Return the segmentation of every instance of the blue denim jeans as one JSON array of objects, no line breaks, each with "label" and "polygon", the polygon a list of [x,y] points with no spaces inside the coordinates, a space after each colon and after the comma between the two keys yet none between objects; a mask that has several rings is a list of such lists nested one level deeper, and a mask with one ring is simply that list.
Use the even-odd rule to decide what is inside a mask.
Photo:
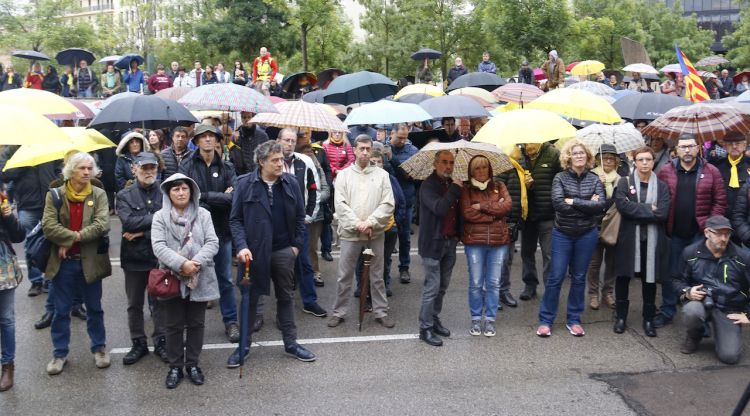
[{"label": "blue denim jeans", "polygon": [[1,353],[0,360],[0,364],[4,364],[13,363],[15,356],[15,326],[14,299],[15,289],[9,289],[0,291],[0,347]]},{"label": "blue denim jeans", "polygon": [[330,224],[326,224],[324,223],[322,228],[320,240],[321,240],[321,252],[323,253],[328,252],[329,254],[332,250],[332,228]]},{"label": "blue denim jeans", "polygon": [[562,282],[567,275],[569,268],[572,279],[568,296],[566,324],[580,324],[580,317],[584,309],[586,278],[588,266],[594,250],[598,242],[598,230],[595,228],[579,236],[570,236],[554,228],[552,231],[550,273],[546,283],[544,295],[540,306],[539,321],[541,325],[552,325],[556,318]]},{"label": "blue denim jeans", "polygon": [[219,286],[220,296],[219,303],[224,325],[238,322],[237,315],[237,307],[234,289],[234,285],[232,281],[232,240],[223,241],[219,241],[219,250],[214,257],[215,269]]},{"label": "blue denim jeans", "polygon": [[54,299],[55,313],[51,326],[51,336],[54,349],[54,357],[59,358],[67,357],[69,350],[71,310],[75,293],[82,293],[87,310],[87,329],[90,340],[90,349],[92,353],[106,345],[106,336],[104,322],[104,315],[101,304],[102,292],[102,284],[101,280],[88,284],[85,279],[80,260],[62,260],[59,270],[54,279]]},{"label": "blue denim jeans", "polygon": [[479,245],[465,245],[469,276],[468,301],[472,320],[481,320],[483,309],[486,321],[495,322],[499,299],[500,280],[508,249],[508,245],[499,246]]},{"label": "blue denim jeans", "polygon": [[[42,217],[42,210],[18,210],[18,216],[19,224],[27,234],[35,227]],[[41,284],[43,281],[42,271],[35,267],[28,266],[28,279],[33,284]],[[24,243],[24,250],[27,254],[29,252],[28,245],[28,239]],[[30,264],[28,254],[26,260],[28,265]]]},{"label": "blue denim jeans", "polygon": [[398,224],[399,263],[399,271],[409,270],[410,262],[410,253],[411,247],[410,243],[411,235],[411,227],[414,211],[414,204],[406,206],[406,217],[403,223]]},{"label": "blue denim jeans", "polygon": [[[687,246],[703,239],[703,234],[699,232],[691,239],[687,239],[672,235],[670,246],[670,269],[671,275],[678,274],[681,268],[681,256],[683,251]],[[659,309],[660,313],[666,318],[673,319],[676,313],[676,306],[678,298],[678,294],[673,289],[671,284],[672,280],[670,275],[669,279],[663,279],[662,288],[662,304]]]},{"label": "blue denim jeans", "polygon": [[94,97],[93,89],[94,88],[90,87],[89,88],[79,91],[77,95],[78,98],[89,98]]},{"label": "blue denim jeans", "polygon": [[309,225],[305,225],[303,238],[304,244],[297,257],[295,264],[295,275],[298,282],[303,305],[310,305],[317,302],[317,296],[314,284],[314,272],[309,255]]}]

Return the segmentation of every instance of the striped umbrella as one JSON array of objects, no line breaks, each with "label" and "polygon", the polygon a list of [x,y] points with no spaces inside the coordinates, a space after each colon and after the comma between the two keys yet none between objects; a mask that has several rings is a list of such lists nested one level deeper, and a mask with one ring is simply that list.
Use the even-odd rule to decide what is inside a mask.
[{"label": "striped umbrella", "polygon": [[267,112],[258,114],[250,120],[254,123],[283,128],[289,127],[294,128],[309,129],[315,131],[326,131],[349,132],[347,126],[333,114],[320,105],[301,101],[287,101],[276,104],[277,112],[273,113]]},{"label": "striped umbrella", "polygon": [[492,93],[497,100],[521,105],[526,104],[543,95],[545,93],[536,86],[522,83],[510,83],[495,89]]},{"label": "striped umbrella", "polygon": [[478,143],[461,140],[453,142],[435,142],[429,143],[418,152],[399,166],[412,178],[418,180],[424,180],[434,172],[434,166],[435,154],[440,151],[449,150],[454,154],[455,162],[453,175],[461,180],[468,180],[468,165],[473,156],[482,155],[488,158],[494,175],[513,169],[509,157],[493,144],[487,143]]},{"label": "striped umbrella", "polygon": [[154,94],[155,95],[162,98],[169,99],[177,101],[193,90],[193,88],[189,87],[168,87],[170,88],[163,89],[159,91]]},{"label": "striped umbrella", "polygon": [[266,97],[253,89],[231,83],[219,83],[215,84],[204,85],[194,89],[177,101],[192,110],[216,110],[233,112],[270,113],[278,113],[278,111],[271,101]]},{"label": "striped umbrella", "polygon": [[465,87],[450,91],[449,95],[464,95],[476,100],[478,102],[484,107],[495,107],[497,104],[497,100],[492,93],[484,89],[475,87]]},{"label": "striped umbrella", "polygon": [[700,102],[693,105],[673,108],[655,120],[642,130],[642,134],[655,137],[661,137],[667,139],[675,139],[684,134],[689,134],[694,136],[698,142],[702,143],[708,141],[722,139],[728,133],[732,131],[747,134],[750,130],[750,115],[745,114],[740,110],[725,103],[707,102]]},{"label": "striped umbrella", "polygon": [[696,66],[714,66],[729,63],[729,62],[730,61],[723,57],[719,56],[711,56],[703,58],[696,63]]},{"label": "striped umbrella", "polygon": [[675,64],[670,64],[666,65],[659,70],[660,72],[667,73],[669,72],[674,73],[682,73],[682,69],[679,63]]},{"label": "striped umbrella", "polygon": [[580,90],[587,91],[595,95],[604,97],[614,95],[616,91],[612,88],[604,84],[599,82],[587,81],[582,81],[569,86],[569,88],[574,89]]}]

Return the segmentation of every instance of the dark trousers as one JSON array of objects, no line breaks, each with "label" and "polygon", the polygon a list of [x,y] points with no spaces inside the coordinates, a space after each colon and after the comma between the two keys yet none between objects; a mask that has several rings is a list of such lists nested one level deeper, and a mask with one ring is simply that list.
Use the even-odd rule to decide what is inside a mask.
[{"label": "dark trousers", "polygon": [[[643,314],[644,319],[653,319],[653,314],[655,310],[656,287],[656,283],[647,283],[645,273],[647,265],[647,241],[642,241],[640,245],[641,257],[641,263],[640,268],[643,272],[639,273],[641,278],[643,305],[644,305]],[[615,296],[617,301],[628,301],[629,295],[629,286],[631,278],[628,276],[617,276],[615,284]]]},{"label": "dark trousers", "polygon": [[550,274],[551,260],[551,250],[553,223],[552,219],[543,221],[527,221],[524,225],[521,237],[522,277],[525,286],[535,288],[539,283],[536,265],[536,253],[538,243],[541,248],[542,253],[543,271],[542,277],[545,284]]},{"label": "dark trousers", "polygon": [[206,302],[194,302],[178,297],[168,300],[160,301],[163,315],[166,334],[166,349],[170,367],[191,367],[198,366],[199,356],[202,349],[204,337]]},{"label": "dark trousers", "polygon": [[[131,339],[146,339],[143,310],[146,288],[148,281],[149,271],[134,271],[124,270],[125,280],[125,288],[128,304],[127,310],[128,318],[128,323]],[[164,328],[159,300],[153,299],[151,311],[153,326],[152,338],[155,344],[158,339],[164,335]]]}]

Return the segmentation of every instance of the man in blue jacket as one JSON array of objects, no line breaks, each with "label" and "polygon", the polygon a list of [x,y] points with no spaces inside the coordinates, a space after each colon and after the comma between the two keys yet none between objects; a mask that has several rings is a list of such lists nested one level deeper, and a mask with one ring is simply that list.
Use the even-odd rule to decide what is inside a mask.
[{"label": "man in blue jacket", "polygon": [[394,124],[395,135],[391,135],[390,144],[392,156],[390,160],[392,171],[396,177],[405,197],[405,207],[406,213],[402,220],[397,224],[399,245],[399,262],[400,282],[407,285],[411,280],[409,268],[410,268],[410,255],[411,225],[414,213],[414,208],[416,204],[416,182],[403,171],[400,167],[401,164],[418,152],[418,149],[408,141],[409,127],[404,123]]}]

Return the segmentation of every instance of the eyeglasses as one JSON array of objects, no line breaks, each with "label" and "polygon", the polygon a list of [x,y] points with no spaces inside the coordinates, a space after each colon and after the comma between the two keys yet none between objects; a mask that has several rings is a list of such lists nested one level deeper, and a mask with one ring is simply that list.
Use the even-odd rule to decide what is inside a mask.
[{"label": "eyeglasses", "polygon": [[677,148],[684,151],[691,150],[697,147],[697,145],[696,144],[693,144],[689,145],[678,145]]}]

